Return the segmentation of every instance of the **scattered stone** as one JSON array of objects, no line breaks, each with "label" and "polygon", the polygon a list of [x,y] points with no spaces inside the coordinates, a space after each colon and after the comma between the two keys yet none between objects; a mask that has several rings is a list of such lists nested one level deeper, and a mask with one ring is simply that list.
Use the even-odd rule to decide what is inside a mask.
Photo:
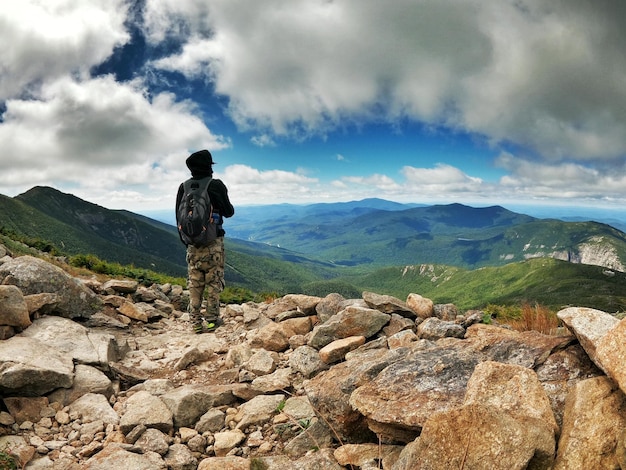
[{"label": "scattered stone", "polygon": [[344,359],[345,355],[349,352],[357,348],[365,343],[366,339],[364,336],[350,336],[352,337],[343,338],[332,342],[320,349],[319,354],[322,361],[326,364],[334,363]]},{"label": "scattered stone", "polygon": [[321,297],[291,294],[271,302],[222,306],[223,324],[211,335],[193,335],[186,320],[187,290],[170,284],[146,287],[129,280],[78,280],[43,260],[3,254],[0,269],[0,387],[6,411],[0,411],[0,448],[7,445],[28,469],[70,470],[123,468],[192,470],[269,468],[273,469],[410,468],[611,468],[626,467],[626,374],[620,366],[626,359],[626,323],[595,309],[570,307],[558,314],[571,334],[552,336],[485,325],[482,311],[459,312],[453,304],[439,305],[414,293],[406,301],[365,291],[360,299],[346,299],[337,293]]}]

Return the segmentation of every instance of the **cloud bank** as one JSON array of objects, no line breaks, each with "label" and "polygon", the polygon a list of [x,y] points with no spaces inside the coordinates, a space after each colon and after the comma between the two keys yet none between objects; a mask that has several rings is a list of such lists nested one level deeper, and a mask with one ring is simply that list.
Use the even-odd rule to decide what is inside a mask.
[{"label": "cloud bank", "polygon": [[[547,198],[610,201],[626,201],[624,162],[626,154],[626,43],[626,4],[619,0],[505,0],[397,0],[391,3],[374,0],[137,0],[22,0],[0,9],[0,39],[7,46],[0,51],[0,165],[0,193],[12,195],[38,184],[49,184],[102,204],[117,200],[122,208],[168,207],[176,186],[188,173],[181,163],[191,150],[203,147],[216,151],[232,148],[234,137],[207,118],[207,107],[221,110],[257,148],[274,149],[286,141],[299,142],[374,123],[394,126],[409,121],[431,128],[469,135],[488,143],[498,157],[484,165],[494,165],[505,175],[496,181],[445,162],[427,166],[412,162],[366,174],[309,175],[302,171],[270,170],[239,164],[218,168],[238,203],[337,200],[376,196],[402,200],[452,200],[477,201],[492,198],[538,200]],[[131,80],[101,72],[104,63],[111,70],[125,52],[143,45],[144,55],[133,64]],[[347,168],[360,157],[333,151],[332,158]],[[200,82],[210,96],[182,92]]]}]

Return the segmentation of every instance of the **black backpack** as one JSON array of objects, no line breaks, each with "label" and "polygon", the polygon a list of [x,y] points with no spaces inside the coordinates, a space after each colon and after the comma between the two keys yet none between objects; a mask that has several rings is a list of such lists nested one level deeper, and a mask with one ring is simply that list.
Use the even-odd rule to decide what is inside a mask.
[{"label": "black backpack", "polygon": [[212,213],[213,209],[208,192],[208,188],[212,178],[208,177],[200,180],[191,178],[183,183],[184,192],[176,211],[177,225],[180,237],[185,245],[204,246],[217,238],[217,226],[212,219]]}]

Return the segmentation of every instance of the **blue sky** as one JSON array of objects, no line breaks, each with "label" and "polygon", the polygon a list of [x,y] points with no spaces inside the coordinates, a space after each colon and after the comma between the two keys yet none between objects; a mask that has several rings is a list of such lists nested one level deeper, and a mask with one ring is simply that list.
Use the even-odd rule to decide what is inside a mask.
[{"label": "blue sky", "polygon": [[170,208],[179,183],[189,175],[183,161],[191,152],[207,147],[214,155],[216,176],[227,184],[234,204],[335,202],[377,197],[402,202],[561,206],[620,211],[626,201],[626,4],[621,0],[393,0],[46,0],[21,0],[0,5],[0,41],[10,46],[0,50],[0,193],[12,197],[37,185],[51,186],[109,208],[145,212]]}]

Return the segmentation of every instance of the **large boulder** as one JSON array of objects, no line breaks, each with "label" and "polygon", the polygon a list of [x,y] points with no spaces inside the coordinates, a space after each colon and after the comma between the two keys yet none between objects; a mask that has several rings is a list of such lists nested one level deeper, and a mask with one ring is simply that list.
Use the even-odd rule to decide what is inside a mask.
[{"label": "large boulder", "polygon": [[32,325],[19,335],[36,339],[52,347],[71,358],[78,363],[100,366],[104,370],[108,369],[109,362],[114,362],[120,360],[120,349],[114,336],[109,334],[93,331],[73,321],[66,318],[51,316],[44,316],[34,321]]},{"label": "large boulder", "polygon": [[621,435],[626,426],[626,397],[613,381],[606,377],[600,376],[578,382],[571,390],[567,397],[563,423],[554,470],[564,470],[576,468],[592,469],[618,468],[616,454],[620,451],[618,444]]},{"label": "large boulder", "polygon": [[552,337],[533,332],[520,333],[488,325],[475,325],[467,329],[467,339],[447,338],[434,342],[423,341],[415,343],[410,354],[381,371],[374,379],[355,390],[350,397],[350,405],[368,418],[369,428],[387,439],[408,442],[417,437],[428,418],[435,413],[448,411],[461,405],[465,396],[467,384],[477,365],[484,361],[494,361],[532,368],[544,362],[551,352],[564,347],[571,342],[571,337]]},{"label": "large boulder", "polygon": [[42,313],[53,314],[68,318],[88,318],[100,309],[102,303],[99,297],[90,289],[58,267],[41,259],[30,256],[22,256],[10,260],[0,265],[0,284],[18,286],[24,295],[28,295],[44,293],[55,293],[58,297],[58,303],[45,307]]},{"label": "large boulder", "polygon": [[353,306],[349,306],[342,311],[328,319],[325,323],[318,325],[314,328],[308,343],[312,347],[320,349],[329,344],[335,340],[355,336],[363,336],[366,338],[370,338],[380,331],[389,321],[391,316],[378,310]]},{"label": "large boulder", "polygon": [[11,326],[23,328],[30,326],[31,322],[27,304],[20,289],[15,286],[7,285],[0,285],[0,325]]},{"label": "large boulder", "polygon": [[0,341],[0,394],[7,396],[40,396],[59,388],[68,388],[72,386],[74,375],[74,365],[71,357],[44,343],[35,339],[16,336],[4,341]]}]

